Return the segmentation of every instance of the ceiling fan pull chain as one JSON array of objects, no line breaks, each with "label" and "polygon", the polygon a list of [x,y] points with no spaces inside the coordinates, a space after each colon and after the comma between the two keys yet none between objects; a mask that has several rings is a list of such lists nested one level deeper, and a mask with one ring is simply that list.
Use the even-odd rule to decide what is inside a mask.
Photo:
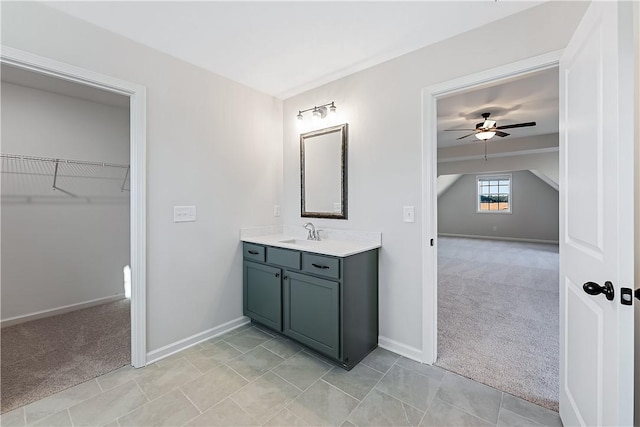
[{"label": "ceiling fan pull chain", "polygon": [[489,160],[487,158],[487,140],[484,140],[484,159],[485,161]]}]

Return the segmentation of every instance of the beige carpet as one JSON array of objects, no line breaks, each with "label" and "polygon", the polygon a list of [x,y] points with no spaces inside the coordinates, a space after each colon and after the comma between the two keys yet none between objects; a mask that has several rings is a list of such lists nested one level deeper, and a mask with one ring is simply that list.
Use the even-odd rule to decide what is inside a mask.
[{"label": "beige carpet", "polygon": [[436,365],[550,409],[558,411],[559,374],[559,278],[557,245],[445,237],[440,237],[438,252],[438,356]]},{"label": "beige carpet", "polygon": [[130,363],[131,356],[130,341],[130,300],[123,299],[118,301],[4,328],[0,331],[1,375],[1,383],[0,396],[2,413],[9,411],[111,371]]}]

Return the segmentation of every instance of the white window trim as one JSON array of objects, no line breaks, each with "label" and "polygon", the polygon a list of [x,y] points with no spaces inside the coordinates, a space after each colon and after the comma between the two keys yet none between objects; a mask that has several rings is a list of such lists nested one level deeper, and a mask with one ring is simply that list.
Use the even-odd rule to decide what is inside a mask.
[{"label": "white window trim", "polygon": [[[513,201],[512,196],[513,183],[512,174],[499,174],[497,175],[477,175],[476,178],[475,201],[476,207],[476,213],[483,214],[512,214],[512,205]],[[479,184],[480,180],[509,180],[509,192],[508,196],[509,204],[509,210],[480,210],[480,203]]]}]

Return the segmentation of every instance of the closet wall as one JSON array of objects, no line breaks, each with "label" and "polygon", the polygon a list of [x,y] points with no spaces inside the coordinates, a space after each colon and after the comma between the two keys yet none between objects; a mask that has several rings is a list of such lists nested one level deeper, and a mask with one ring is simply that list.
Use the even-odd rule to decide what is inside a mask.
[{"label": "closet wall", "polygon": [[[3,321],[123,294],[123,266],[129,263],[129,192],[121,190],[122,181],[116,177],[127,171],[98,167],[61,167],[61,175],[76,175],[72,177],[58,177],[58,186],[77,194],[76,198],[52,189],[51,164],[2,160],[1,252],[1,308]],[[124,164],[129,164],[129,110],[127,106],[108,105],[37,89],[2,82],[1,120],[2,153]]]}]

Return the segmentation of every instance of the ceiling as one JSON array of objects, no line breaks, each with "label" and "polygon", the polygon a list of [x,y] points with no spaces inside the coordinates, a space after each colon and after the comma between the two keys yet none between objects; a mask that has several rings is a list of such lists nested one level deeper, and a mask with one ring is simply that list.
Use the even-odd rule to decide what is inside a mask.
[{"label": "ceiling", "polygon": [[287,1],[281,2],[259,1],[205,1],[185,2],[170,1],[46,2],[52,7],[190,63],[279,98],[284,99],[334,80],[420,48],[484,25],[542,3],[542,1],[508,1],[477,0],[473,1],[445,1],[373,2]]},{"label": "ceiling", "polygon": [[437,106],[438,122],[438,148],[477,144],[481,142],[472,135],[462,140],[455,139],[473,132],[471,131],[443,131],[447,129],[474,129],[477,123],[483,122],[482,113],[487,112],[491,113],[490,119],[496,120],[498,126],[535,121],[537,126],[504,130],[511,135],[503,138],[496,136],[491,140],[503,141],[539,135],[558,133],[559,129],[559,79],[557,67],[514,78],[507,82],[455,95],[438,100]]}]

